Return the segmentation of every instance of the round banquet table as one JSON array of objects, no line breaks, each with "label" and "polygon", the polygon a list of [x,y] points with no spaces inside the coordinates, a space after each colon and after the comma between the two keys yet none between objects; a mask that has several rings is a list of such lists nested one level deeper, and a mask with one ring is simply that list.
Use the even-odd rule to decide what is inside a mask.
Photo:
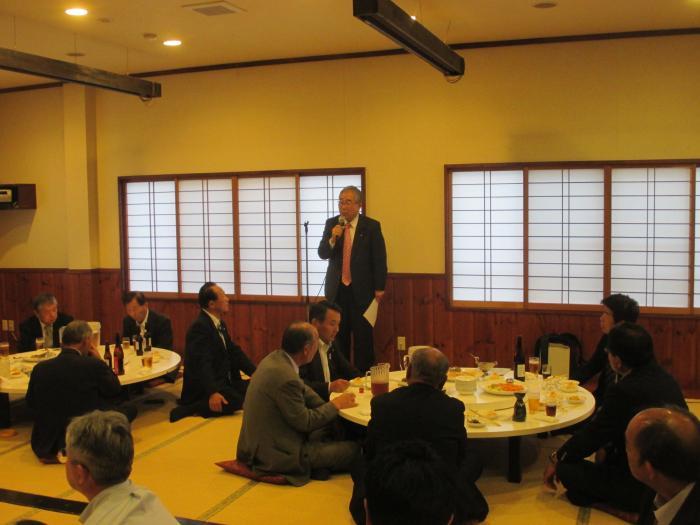
[{"label": "round banquet table", "polygon": [[[126,385],[147,381],[161,376],[178,368],[181,360],[180,356],[175,352],[160,348],[153,348],[153,367],[149,369],[142,367],[141,357],[136,355],[132,349],[125,351],[125,374],[118,377],[121,384]],[[4,377],[0,378],[0,393],[25,395],[27,391],[31,370],[37,363],[35,356],[44,350],[18,353],[10,355],[11,365],[11,370],[19,371],[19,375],[8,378]],[[60,349],[51,349],[52,357],[58,355]],[[104,355],[104,346],[98,346],[99,355]]]},{"label": "round banquet table", "polygon": [[[515,395],[496,395],[485,392],[482,387],[484,381],[478,380],[476,392],[466,395],[457,393],[453,381],[449,380],[445,385],[445,393],[462,401],[465,405],[465,425],[469,439],[509,438],[508,480],[512,482],[521,482],[520,449],[521,436],[544,433],[573,425],[588,418],[595,411],[595,399],[589,391],[581,387],[575,392],[560,392],[560,403],[557,409],[557,415],[554,419],[546,417],[543,410],[531,415],[529,411],[525,422],[512,422],[512,415]],[[356,394],[357,406],[339,411],[342,418],[365,427],[371,418],[371,404],[372,395],[369,388],[364,388],[364,393],[359,393],[359,387],[352,384],[348,391]],[[389,390],[400,387],[405,376],[405,371],[391,371]],[[583,398],[583,402],[578,404],[568,403],[568,396],[575,393]],[[475,417],[486,425],[482,427],[472,427],[466,421]]]}]

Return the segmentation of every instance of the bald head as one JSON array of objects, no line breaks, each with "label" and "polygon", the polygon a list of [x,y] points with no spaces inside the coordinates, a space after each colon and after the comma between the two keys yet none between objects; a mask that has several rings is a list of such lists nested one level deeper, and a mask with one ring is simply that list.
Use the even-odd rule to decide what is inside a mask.
[{"label": "bald head", "polygon": [[411,370],[408,379],[408,383],[418,382],[425,383],[439,389],[443,386],[447,378],[447,373],[449,366],[449,362],[442,352],[434,348],[422,348],[417,350],[412,354],[410,365]]},{"label": "bald head", "polygon": [[627,427],[626,437],[630,467],[634,475],[635,469],[641,467],[646,463],[656,472],[674,480],[686,482],[698,481],[700,473],[700,423],[695,415],[688,411],[677,407],[645,409],[634,416]]}]

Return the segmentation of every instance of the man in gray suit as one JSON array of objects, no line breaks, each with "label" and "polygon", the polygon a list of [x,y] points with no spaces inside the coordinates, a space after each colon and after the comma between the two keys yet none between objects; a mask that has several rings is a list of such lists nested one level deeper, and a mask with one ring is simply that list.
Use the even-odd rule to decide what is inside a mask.
[{"label": "man in gray suit", "polygon": [[359,452],[359,446],[353,441],[333,441],[331,424],[336,418],[340,409],[356,406],[354,393],[343,393],[327,403],[322,399],[299,378],[299,367],[310,362],[317,352],[319,336],[315,327],[305,322],[294,322],[285,330],[282,340],[282,349],[274,351],[263,359],[251,379],[243,406],[243,421],[237,448],[237,459],[259,474],[283,474],[291,485],[302,486],[312,479],[327,480],[330,471],[347,471]]}]

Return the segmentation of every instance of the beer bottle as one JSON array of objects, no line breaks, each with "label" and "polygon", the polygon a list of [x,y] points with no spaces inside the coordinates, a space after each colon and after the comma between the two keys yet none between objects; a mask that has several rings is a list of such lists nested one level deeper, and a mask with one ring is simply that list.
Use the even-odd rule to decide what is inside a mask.
[{"label": "beer bottle", "polygon": [[514,355],[514,379],[521,381],[525,381],[525,359],[522,348],[522,336],[518,335],[516,339],[516,345]]},{"label": "beer bottle", "polygon": [[143,354],[143,340],[140,334],[136,336],[135,349],[136,347],[136,355],[138,356],[142,356]]},{"label": "beer bottle", "polygon": [[112,355],[109,348],[109,344],[108,343],[104,345],[105,347],[105,351],[103,357],[104,361],[111,370],[113,368],[113,364]]},{"label": "beer bottle", "polygon": [[121,344],[119,335],[117,332],[115,339],[115,346],[113,358],[113,365],[115,374],[120,375],[124,375],[124,353]]}]

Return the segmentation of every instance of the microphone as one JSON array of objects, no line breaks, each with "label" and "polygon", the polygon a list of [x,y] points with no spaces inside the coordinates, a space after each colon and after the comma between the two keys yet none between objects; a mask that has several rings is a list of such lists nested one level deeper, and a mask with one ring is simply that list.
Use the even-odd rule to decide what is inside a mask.
[{"label": "microphone", "polygon": [[341,215],[340,215],[338,220],[338,224],[344,228],[347,223],[347,221],[345,217]]}]

